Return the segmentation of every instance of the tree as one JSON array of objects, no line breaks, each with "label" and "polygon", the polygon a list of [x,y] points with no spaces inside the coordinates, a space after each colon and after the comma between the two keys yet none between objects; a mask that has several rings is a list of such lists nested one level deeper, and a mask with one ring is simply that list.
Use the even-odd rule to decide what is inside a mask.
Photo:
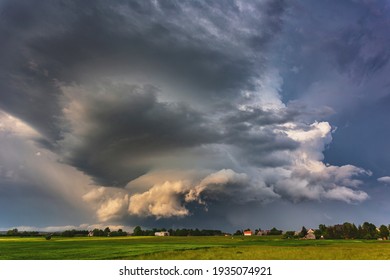
[{"label": "tree", "polygon": [[314,229],[314,234],[316,238],[317,239],[321,239],[321,237],[323,237],[322,231],[318,229],[316,229],[315,231]]},{"label": "tree", "polygon": [[374,224],[368,222],[364,222],[362,226],[362,227],[364,234],[363,238],[368,239],[376,239],[378,235],[378,233]]},{"label": "tree", "polygon": [[61,236],[66,237],[74,237],[75,233],[75,230],[64,230],[66,231],[62,232]]},{"label": "tree", "polygon": [[7,231],[7,235],[11,236],[15,236],[19,235],[19,232],[17,228],[13,228],[15,229],[9,230]]},{"label": "tree", "polygon": [[384,239],[388,239],[390,233],[388,227],[384,226],[386,225],[381,225],[379,229],[380,235],[380,237]]},{"label": "tree", "polygon": [[237,235],[243,235],[243,232],[241,230],[237,230],[233,235],[239,236]]},{"label": "tree", "polygon": [[125,231],[124,233],[122,229],[118,229],[117,233],[118,231],[118,235],[125,236],[123,235],[127,235],[127,234]]},{"label": "tree", "polygon": [[111,231],[109,236],[112,237],[121,236],[125,236],[128,234],[121,229],[118,229],[118,231]]},{"label": "tree", "polygon": [[293,239],[295,236],[295,232],[293,231],[287,231],[283,236],[283,238],[288,239]]},{"label": "tree", "polygon": [[301,232],[299,233],[299,237],[302,238],[306,236],[307,234],[307,230],[303,225]]},{"label": "tree", "polygon": [[142,228],[140,226],[136,226],[133,231],[133,235],[136,236],[142,236],[143,234]]},{"label": "tree", "polygon": [[361,225],[359,225],[358,228],[358,238],[361,239],[363,238],[364,234],[363,229]]},{"label": "tree", "polygon": [[353,225],[351,223],[345,222],[343,225],[343,235],[345,239],[349,239],[353,238],[354,233],[353,232]]},{"label": "tree", "polygon": [[281,235],[283,231],[281,230],[279,230],[274,227],[270,230],[269,235]]},{"label": "tree", "polygon": [[326,225],[322,224],[319,225],[319,230],[320,230],[322,235],[324,235],[325,234],[327,229]]},{"label": "tree", "polygon": [[93,231],[93,236],[104,236],[104,234],[103,230],[95,228]]}]

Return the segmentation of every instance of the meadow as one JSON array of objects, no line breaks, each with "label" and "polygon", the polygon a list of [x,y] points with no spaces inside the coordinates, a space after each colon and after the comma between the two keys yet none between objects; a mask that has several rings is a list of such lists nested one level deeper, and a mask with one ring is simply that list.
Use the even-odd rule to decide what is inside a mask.
[{"label": "meadow", "polygon": [[364,240],[286,240],[278,236],[268,237],[221,236],[209,237],[130,237],[76,237],[70,238],[54,237],[50,240],[46,240],[42,237],[0,237],[0,260],[80,260],[84,259],[107,260],[126,259],[143,260],[152,259],[157,260],[164,259],[171,260],[175,259],[184,260],[234,260],[238,259],[255,260],[260,259],[271,260],[390,260],[390,241]]}]

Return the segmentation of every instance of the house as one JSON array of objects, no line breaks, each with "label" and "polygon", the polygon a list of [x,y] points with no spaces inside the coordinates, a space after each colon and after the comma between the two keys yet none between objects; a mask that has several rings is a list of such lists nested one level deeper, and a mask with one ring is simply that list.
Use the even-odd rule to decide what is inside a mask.
[{"label": "house", "polygon": [[244,230],[244,236],[252,236],[253,234],[254,233],[250,230],[246,230],[245,232]]},{"label": "house", "polygon": [[312,240],[316,239],[314,232],[316,232],[312,229],[309,229],[307,232],[306,237],[305,235],[305,239],[309,239]]},{"label": "house", "polygon": [[169,236],[170,235],[168,231],[162,231],[158,232],[155,232],[155,236]]}]

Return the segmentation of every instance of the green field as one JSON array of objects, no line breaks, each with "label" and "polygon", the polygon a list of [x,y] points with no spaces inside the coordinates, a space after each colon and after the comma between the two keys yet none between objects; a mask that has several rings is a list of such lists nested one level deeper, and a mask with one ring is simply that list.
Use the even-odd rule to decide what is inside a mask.
[{"label": "green field", "polygon": [[0,259],[7,260],[46,260],[53,259],[62,260],[69,259],[73,260],[86,259],[106,260],[125,259],[171,259],[190,260],[195,259],[208,260],[229,259],[227,260],[244,259],[291,260],[390,260],[390,241],[340,240],[284,240],[279,237],[168,237],[99,237],[61,238],[54,237],[50,240],[46,240],[42,237],[27,238],[15,237],[0,237]]}]

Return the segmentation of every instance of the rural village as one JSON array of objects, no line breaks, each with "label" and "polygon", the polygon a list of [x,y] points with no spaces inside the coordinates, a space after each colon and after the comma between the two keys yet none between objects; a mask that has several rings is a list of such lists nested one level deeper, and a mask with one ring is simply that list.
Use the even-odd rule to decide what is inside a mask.
[{"label": "rural village", "polygon": [[234,233],[227,233],[220,230],[178,229],[143,229],[139,226],[134,227],[133,232],[127,232],[120,229],[112,232],[108,226],[104,230],[95,228],[94,230],[78,230],[74,229],[61,232],[20,231],[16,228],[1,232],[0,235],[7,236],[18,236],[22,237],[35,236],[43,236],[50,240],[52,236],[67,237],[108,237],[131,236],[156,236],[160,237],[173,236],[257,236],[272,236],[279,237],[283,239],[300,239],[304,240],[327,239],[347,239],[388,240],[390,233],[390,226],[382,225],[378,227],[371,223],[366,222],[358,226],[352,223],[347,222],[331,226],[327,226],[323,224],[319,225],[318,229],[307,228],[303,226],[301,230],[297,231],[282,231],[274,227],[269,230],[256,229],[252,230],[248,228],[244,230],[238,230]]}]

